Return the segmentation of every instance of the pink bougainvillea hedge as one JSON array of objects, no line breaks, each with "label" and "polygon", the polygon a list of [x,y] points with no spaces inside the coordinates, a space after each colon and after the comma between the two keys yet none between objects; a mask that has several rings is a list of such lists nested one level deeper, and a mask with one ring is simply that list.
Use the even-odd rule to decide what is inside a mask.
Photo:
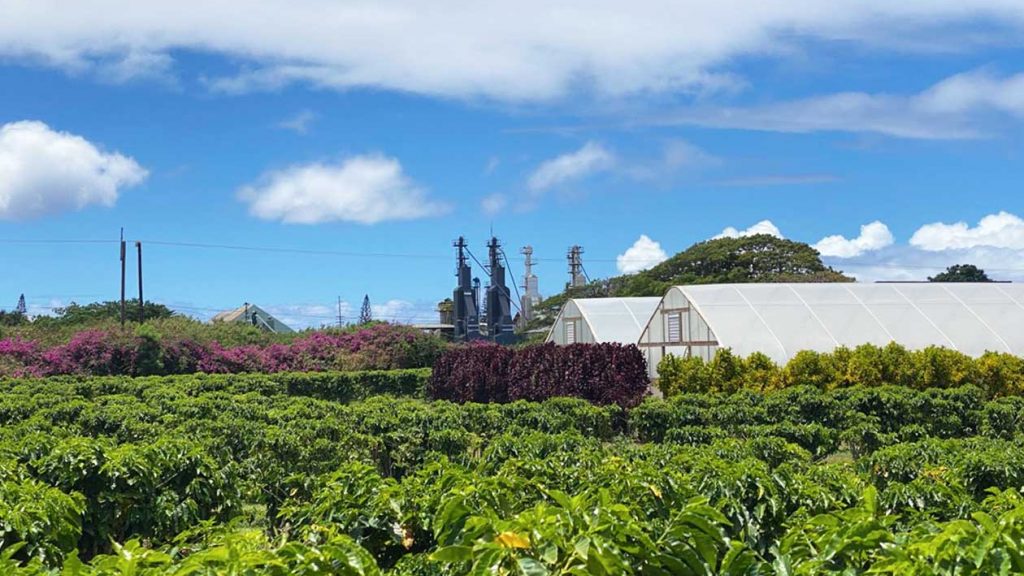
[{"label": "pink bougainvillea hedge", "polygon": [[430,367],[447,346],[442,340],[409,327],[378,324],[342,332],[321,331],[300,335],[288,344],[223,346],[216,342],[204,343],[180,337],[164,338],[144,326],[130,333],[115,329],[82,331],[74,335],[67,343],[48,347],[17,337],[0,340],[0,376],[12,377],[66,375],[130,375],[134,376],[203,373],[284,372],[342,370],[377,370]]}]

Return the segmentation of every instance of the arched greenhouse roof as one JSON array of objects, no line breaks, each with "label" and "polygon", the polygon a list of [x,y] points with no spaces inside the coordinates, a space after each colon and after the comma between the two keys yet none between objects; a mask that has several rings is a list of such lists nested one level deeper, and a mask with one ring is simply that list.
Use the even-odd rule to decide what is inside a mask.
[{"label": "arched greenhouse roof", "polygon": [[777,361],[786,361],[802,350],[830,351],[840,346],[853,347],[867,343],[883,346],[893,341],[913,350],[940,345],[977,357],[987,351],[1006,352],[1024,356],[1024,284],[990,283],[831,283],[827,284],[796,283],[792,284],[738,284],[677,286],[671,289],[680,291],[693,309],[704,319],[721,348],[729,348],[742,356],[761,351]]},{"label": "arched greenhouse roof", "polygon": [[[554,325],[558,325],[560,320],[573,305],[578,310],[580,315],[587,324],[596,342],[607,343],[636,344],[661,300],[659,297],[629,297],[625,298],[603,298],[571,299],[564,304]],[[553,340],[550,332],[547,340]]]}]

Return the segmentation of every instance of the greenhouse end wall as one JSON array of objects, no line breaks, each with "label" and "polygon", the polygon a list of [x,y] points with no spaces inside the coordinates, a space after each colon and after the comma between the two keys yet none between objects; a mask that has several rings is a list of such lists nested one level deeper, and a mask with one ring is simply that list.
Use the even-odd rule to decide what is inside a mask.
[{"label": "greenhouse end wall", "polygon": [[708,361],[713,357],[718,347],[718,341],[708,324],[679,288],[673,286],[666,294],[659,304],[642,335],[638,345],[644,353],[648,366],[648,374],[653,379],[657,377],[657,365],[668,353],[680,357],[698,356]]}]

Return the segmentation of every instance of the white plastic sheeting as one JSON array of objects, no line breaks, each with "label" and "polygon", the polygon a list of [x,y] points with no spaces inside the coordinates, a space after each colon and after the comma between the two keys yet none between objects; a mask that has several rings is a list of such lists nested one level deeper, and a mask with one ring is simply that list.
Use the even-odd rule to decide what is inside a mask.
[{"label": "white plastic sheeting", "polygon": [[548,335],[547,341],[567,345],[565,327],[567,322],[577,322],[572,331],[575,342],[636,344],[662,298],[656,297],[642,297],[638,298],[608,298],[570,299],[562,308]]},{"label": "white plastic sheeting", "polygon": [[801,350],[830,351],[839,346],[853,347],[867,343],[879,345],[895,342],[913,350],[935,345],[954,349],[976,357],[987,351],[1006,352],[1024,356],[1024,284],[984,283],[957,283],[797,284],[743,284],[676,286],[669,291],[678,291],[707,324],[719,348],[726,347],[743,356],[761,351],[779,362],[786,362]]}]

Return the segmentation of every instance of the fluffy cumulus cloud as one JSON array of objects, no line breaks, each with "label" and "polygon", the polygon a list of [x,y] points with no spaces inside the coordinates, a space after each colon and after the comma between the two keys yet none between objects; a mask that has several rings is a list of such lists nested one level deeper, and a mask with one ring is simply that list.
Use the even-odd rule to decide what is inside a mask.
[{"label": "fluffy cumulus cloud", "polygon": [[891,246],[894,242],[894,238],[888,227],[880,221],[875,221],[860,227],[860,236],[849,239],[841,235],[834,235],[824,238],[813,246],[820,254],[827,257],[848,258],[859,256],[865,253],[882,249]]},{"label": "fluffy cumulus cloud", "polygon": [[32,121],[20,121],[3,125],[0,129],[0,219],[13,220],[30,219],[49,214],[72,210],[78,210],[90,205],[113,206],[123,189],[140,183],[147,177],[147,171],[131,158],[115,152],[106,152],[83,137],[54,130],[42,122]]},{"label": "fluffy cumulus cloud", "polygon": [[863,226],[859,237],[851,240],[836,236],[824,239],[816,245],[828,262],[863,281],[892,280],[896,281],[923,280],[955,264],[973,264],[985,270],[992,279],[1020,281],[1024,280],[1024,219],[1006,211],[986,216],[973,226],[964,222],[952,223],[933,223],[920,226],[906,245],[895,245],[887,228],[877,222]]},{"label": "fluffy cumulus cloud", "polygon": [[392,220],[409,220],[438,215],[448,211],[448,206],[429,198],[426,191],[405,175],[398,160],[380,155],[362,155],[348,158],[338,163],[317,163],[295,166],[266,174],[255,184],[242,188],[239,192],[240,199],[249,204],[249,212],[258,218],[288,223],[309,224],[337,221],[371,224]]},{"label": "fluffy cumulus cloud", "polygon": [[[225,55],[241,67],[224,78],[212,78],[210,83],[226,90],[275,88],[295,81],[342,89],[361,86],[457,97],[484,97],[505,100],[537,100],[566,96],[580,86],[603,95],[668,92],[704,93],[743,85],[727,68],[745,55],[785,57],[800,52],[805,42],[839,40],[857,45],[905,51],[966,49],[988,39],[987,30],[1012,34],[1024,28],[1024,6],[1016,0],[897,2],[890,0],[793,0],[752,5],[748,0],[697,1],[636,0],[625,9],[618,0],[566,0],[553,7],[542,0],[511,2],[424,2],[415,0],[326,2],[321,0],[267,0],[262,2],[179,0],[64,2],[41,0],[8,6],[0,23],[0,55],[79,70],[100,61],[124,59],[126,54],[141,54],[129,68],[135,70],[147,63],[166,68],[162,57],[182,50]],[[544,22],[538,26],[536,14],[544,14]]]},{"label": "fluffy cumulus cloud", "polygon": [[667,260],[668,255],[658,242],[654,241],[646,235],[642,235],[622,254],[617,256],[616,261],[618,271],[623,274],[631,274],[645,270]]},{"label": "fluffy cumulus cloud", "polygon": [[936,251],[982,247],[1002,248],[1020,250],[1024,250],[1024,219],[1016,215],[1004,211],[984,217],[973,227],[965,222],[949,223],[935,223],[924,225],[916,231],[910,240],[910,244],[923,250]]},{"label": "fluffy cumulus cloud", "polygon": [[763,220],[743,230],[732,227],[727,227],[718,235],[713,238],[733,238],[746,237],[761,234],[766,234],[780,238],[784,237],[778,227],[769,220]]},{"label": "fluffy cumulus cloud", "polygon": [[1024,282],[1024,250],[984,247],[938,251],[929,251],[907,245],[895,245],[883,250],[866,252],[857,257],[840,259],[825,257],[827,263],[862,281],[922,281],[956,264],[973,264],[986,271],[991,279]]},{"label": "fluffy cumulus cloud", "polygon": [[596,142],[588,142],[578,150],[573,152],[564,154],[544,162],[530,175],[527,184],[531,191],[540,192],[565,183],[582,179],[592,174],[608,170],[615,164],[614,154]]}]

